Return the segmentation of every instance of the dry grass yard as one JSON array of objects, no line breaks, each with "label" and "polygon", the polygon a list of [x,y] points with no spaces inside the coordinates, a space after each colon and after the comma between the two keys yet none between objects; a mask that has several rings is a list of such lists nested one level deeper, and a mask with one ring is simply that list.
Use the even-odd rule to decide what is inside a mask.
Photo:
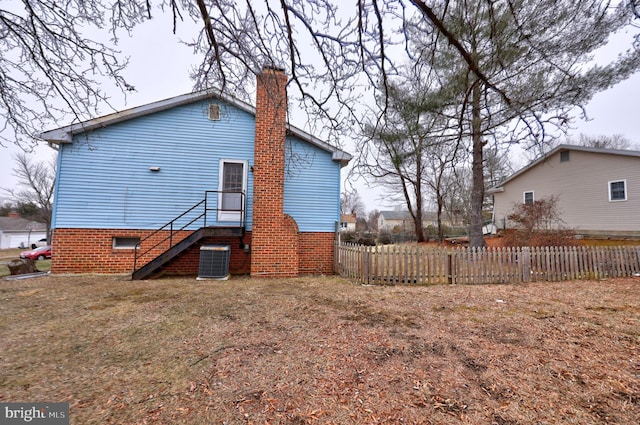
[{"label": "dry grass yard", "polygon": [[517,285],[364,287],[335,277],[307,278],[295,280],[253,280],[239,277],[223,282],[171,279],[131,282],[124,277],[82,276],[74,277],[47,277],[18,281],[0,281],[0,401],[69,401],[71,424],[563,424],[640,424],[640,278]]}]

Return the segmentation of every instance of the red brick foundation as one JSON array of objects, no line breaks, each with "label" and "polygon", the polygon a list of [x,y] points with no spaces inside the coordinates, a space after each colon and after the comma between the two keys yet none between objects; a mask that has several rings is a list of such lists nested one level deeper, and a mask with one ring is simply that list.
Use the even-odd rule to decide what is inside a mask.
[{"label": "red brick foundation", "polygon": [[[134,263],[134,249],[113,249],[113,237],[138,237],[142,240],[153,232],[146,230],[89,229],[55,229],[53,237],[52,266],[51,274],[78,273],[132,273]],[[251,256],[240,247],[240,237],[235,237],[206,238],[202,243],[224,244],[231,246],[230,265],[230,273],[235,274],[247,274],[250,270]],[[197,275],[199,266],[199,258],[200,244],[197,244],[165,266],[163,272],[167,274],[180,275]],[[168,242],[164,242],[144,257],[138,259],[138,268],[154,258],[168,248]],[[166,237],[168,232],[159,232],[157,235],[144,242],[139,252],[146,250]],[[191,233],[184,231],[173,234],[173,240],[174,244]],[[251,244],[251,232],[243,236],[243,243]]]},{"label": "red brick foundation", "polygon": [[[131,273],[133,269],[133,249],[112,249],[113,237],[138,237],[142,239],[152,232],[145,230],[90,229],[56,229],[53,238],[54,242],[51,272],[55,274],[94,273],[112,274],[117,273]],[[288,218],[291,233],[289,243],[295,255],[284,258],[275,250],[270,258],[278,260],[290,270],[295,268],[300,275],[333,274],[334,233],[297,233],[297,227],[293,228],[293,219]],[[240,239],[236,237],[207,238],[201,244],[209,243],[229,245],[231,249],[230,258],[230,272],[235,275],[251,273],[252,253],[246,253],[240,246]],[[199,268],[200,244],[197,244],[165,266],[163,273],[167,275],[183,275],[196,276]],[[139,260],[138,267],[159,254],[168,246],[164,245],[164,249],[158,248],[146,257]],[[157,238],[152,238],[153,242],[144,242],[143,250],[167,236],[165,232]],[[252,248],[252,232],[247,232],[243,238],[243,242]],[[189,231],[174,236],[174,243],[187,236]],[[283,277],[293,275],[284,272]]]},{"label": "red brick foundation", "polygon": [[[208,238],[196,245],[192,247],[165,267],[162,271],[168,275],[190,275],[195,276],[198,274],[200,257],[200,248],[202,244],[216,244],[229,245],[230,249],[229,270],[232,275],[250,274],[251,259],[251,255],[245,252],[243,247],[240,246],[240,239],[237,237],[226,237],[224,238]],[[246,233],[243,239],[244,244],[251,244],[251,233]]]},{"label": "red brick foundation", "polygon": [[302,275],[316,275],[321,274],[330,275],[334,273],[333,267],[334,263],[334,233],[300,233],[299,246],[299,273]]},{"label": "red brick foundation", "polygon": [[113,237],[143,237],[151,233],[128,230],[98,229],[63,229],[54,229],[53,238],[52,260],[51,273],[59,274],[68,273],[125,273],[133,271],[133,249],[113,249]]}]

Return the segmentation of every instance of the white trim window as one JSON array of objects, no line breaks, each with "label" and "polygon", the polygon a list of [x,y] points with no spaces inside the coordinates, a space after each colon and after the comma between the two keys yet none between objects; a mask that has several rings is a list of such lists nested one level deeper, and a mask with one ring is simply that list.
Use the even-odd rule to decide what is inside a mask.
[{"label": "white trim window", "polygon": [[626,180],[617,180],[615,181],[609,181],[608,184],[609,202],[621,201],[627,201],[627,193]]},{"label": "white trim window", "polygon": [[523,194],[523,203],[526,205],[531,205],[533,204],[535,199],[534,196],[534,191],[525,191]]},{"label": "white trim window", "polygon": [[220,159],[218,191],[220,191],[218,198],[218,221],[240,221],[242,216],[242,211],[244,210],[246,201],[242,194],[246,194],[247,184],[247,174],[248,162],[245,160],[234,160]]}]

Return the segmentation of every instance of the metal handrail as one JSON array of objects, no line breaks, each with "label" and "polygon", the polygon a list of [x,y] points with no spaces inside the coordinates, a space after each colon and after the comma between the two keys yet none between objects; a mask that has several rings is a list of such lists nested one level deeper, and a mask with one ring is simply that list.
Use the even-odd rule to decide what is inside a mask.
[{"label": "metal handrail", "polygon": [[[144,256],[169,240],[169,249],[173,247],[173,237],[174,233],[185,229],[203,217],[203,227],[207,227],[207,211],[214,211],[237,212],[241,214],[238,223],[240,228],[245,229],[246,208],[244,192],[226,191],[205,191],[205,198],[175,218],[142,239],[134,248],[134,257],[133,272],[137,271],[137,263],[138,259]],[[215,193],[219,195],[226,193],[235,193],[240,194],[242,208],[238,210],[233,210],[218,208],[210,208],[208,205],[209,193]],[[167,230],[168,226],[169,235],[162,239],[152,246],[140,253],[137,252],[144,242],[161,232]],[[179,220],[203,204],[204,204],[203,212],[179,228],[174,229],[174,224]]]}]

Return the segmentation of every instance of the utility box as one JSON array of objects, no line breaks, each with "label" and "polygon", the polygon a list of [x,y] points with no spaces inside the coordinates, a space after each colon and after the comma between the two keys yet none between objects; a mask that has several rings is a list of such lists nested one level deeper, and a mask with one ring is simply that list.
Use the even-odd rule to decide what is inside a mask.
[{"label": "utility box", "polygon": [[213,280],[227,280],[229,277],[230,245],[205,244],[200,247],[200,254],[198,280],[212,279]]}]

